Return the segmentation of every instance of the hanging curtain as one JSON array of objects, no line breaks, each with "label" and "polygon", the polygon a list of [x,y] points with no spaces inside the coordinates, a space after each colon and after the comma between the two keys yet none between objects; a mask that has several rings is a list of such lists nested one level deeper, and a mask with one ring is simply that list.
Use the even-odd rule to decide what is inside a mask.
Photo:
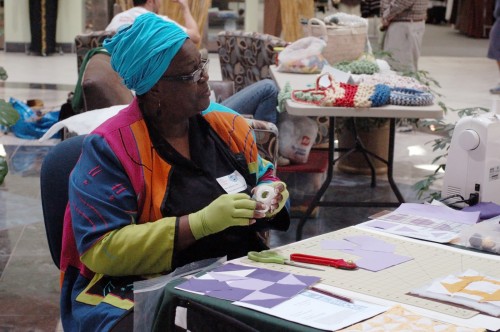
[{"label": "hanging curtain", "polygon": [[304,35],[302,24],[300,22],[301,19],[305,19],[307,20],[315,16],[314,9],[314,0],[280,0],[283,39],[288,42],[292,42],[303,37]]},{"label": "hanging curtain", "polygon": [[57,10],[57,0],[29,0],[29,6],[30,22],[31,38],[30,51],[36,54],[44,56],[56,52],[56,32]]},{"label": "hanging curtain", "polygon": [[[207,27],[208,11],[212,4],[212,0],[190,0],[189,3],[191,12],[193,17],[197,23],[203,40],[204,33]],[[174,3],[170,0],[163,0],[162,5],[160,10],[160,14],[164,15],[184,26],[184,19],[182,14],[180,5]]]}]

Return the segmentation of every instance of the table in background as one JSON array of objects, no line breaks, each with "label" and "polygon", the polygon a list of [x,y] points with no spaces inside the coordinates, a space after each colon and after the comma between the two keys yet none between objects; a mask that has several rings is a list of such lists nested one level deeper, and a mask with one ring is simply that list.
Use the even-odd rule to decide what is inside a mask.
[{"label": "table in background", "polygon": [[[405,202],[393,178],[393,165],[396,119],[401,118],[440,118],[444,115],[440,106],[435,105],[417,107],[389,105],[381,107],[365,108],[323,107],[299,103],[287,99],[286,104],[287,112],[292,115],[301,116],[329,116],[328,170],[326,179],[314,197],[305,213],[301,218],[296,233],[296,240],[302,239],[302,230],[308,218],[316,206],[361,207],[393,207]],[[365,149],[357,134],[355,146],[351,149],[359,151],[366,156],[370,155],[387,164],[387,178],[391,188],[399,202],[355,202],[319,201],[327,190],[332,178],[335,161],[334,154],[335,117],[372,118],[388,118],[390,123],[390,129],[387,160],[380,157]],[[315,84],[317,74],[299,74],[278,72],[276,66],[270,66],[271,73],[279,88],[283,89],[288,82],[292,89],[306,89]],[[371,166],[373,180],[375,177],[375,172],[372,164]]]}]

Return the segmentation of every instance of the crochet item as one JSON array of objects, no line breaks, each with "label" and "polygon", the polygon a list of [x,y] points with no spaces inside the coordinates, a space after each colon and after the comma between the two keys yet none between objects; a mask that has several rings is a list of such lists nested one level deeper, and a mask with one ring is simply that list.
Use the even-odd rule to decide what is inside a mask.
[{"label": "crochet item", "polygon": [[407,106],[422,106],[431,105],[433,102],[433,94],[419,90],[406,88],[400,88],[396,87],[391,89],[390,96],[390,104],[394,105]]},{"label": "crochet item", "polygon": [[363,59],[362,60],[346,61],[340,62],[334,65],[333,67],[340,70],[345,72],[349,72],[353,74],[369,74],[369,75],[380,72],[379,66],[375,62]]},{"label": "crochet item", "polygon": [[429,91],[429,87],[423,84],[413,77],[403,76],[393,73],[376,73],[372,75],[365,75],[363,74],[356,77],[355,78],[356,81],[361,82],[368,84],[383,84],[387,85],[391,87],[406,88],[420,90],[425,91]]},{"label": "crochet item", "polygon": [[[327,73],[319,76],[316,81],[316,87],[312,89],[298,90],[293,90],[291,94],[291,99],[297,102],[322,106],[341,107],[346,107],[365,108],[382,106],[389,103],[390,95],[390,88],[384,84],[370,85],[366,84],[354,85],[343,83],[339,83],[335,82],[331,74]],[[328,86],[322,86],[318,83],[323,76],[327,76],[330,82]]]}]

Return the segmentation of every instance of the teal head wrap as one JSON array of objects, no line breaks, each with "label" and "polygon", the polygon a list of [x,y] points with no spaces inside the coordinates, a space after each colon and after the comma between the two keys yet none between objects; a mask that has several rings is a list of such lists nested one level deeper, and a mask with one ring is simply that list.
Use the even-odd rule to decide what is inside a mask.
[{"label": "teal head wrap", "polygon": [[164,73],[188,36],[178,25],[173,22],[166,21],[154,13],[146,13],[138,17],[133,24],[120,30],[110,39],[106,39],[103,44],[104,48],[111,54],[111,66],[122,78],[126,86],[131,90],[135,90],[138,95],[142,95],[151,89]]}]

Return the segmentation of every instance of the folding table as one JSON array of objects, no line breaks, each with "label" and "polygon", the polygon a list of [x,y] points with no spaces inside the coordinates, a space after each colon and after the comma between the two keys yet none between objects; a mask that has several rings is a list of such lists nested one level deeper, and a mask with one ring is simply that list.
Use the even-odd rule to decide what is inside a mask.
[{"label": "folding table", "polygon": [[[393,167],[395,134],[396,118],[441,118],[444,114],[440,106],[435,104],[428,106],[403,106],[389,105],[381,107],[365,108],[327,107],[305,104],[287,100],[285,104],[287,112],[292,115],[301,116],[329,116],[329,132],[328,155],[329,160],[326,179],[313,198],[307,210],[301,218],[296,231],[296,240],[300,240],[302,236],[302,230],[308,218],[316,206],[359,207],[393,207],[405,202],[393,178]],[[356,143],[351,150],[361,151],[366,157],[371,156],[387,164],[387,176],[391,189],[399,202],[385,202],[321,201],[332,179],[335,162],[338,161],[334,157],[334,134],[336,117],[353,117],[388,118],[390,122],[390,132],[388,146],[388,156],[386,160],[366,149],[357,136]],[[270,66],[271,74],[280,89],[283,89],[288,82],[292,89],[307,89],[316,83],[317,74],[307,74],[285,73],[279,72],[276,66]],[[372,166],[372,180],[376,176]]]}]

